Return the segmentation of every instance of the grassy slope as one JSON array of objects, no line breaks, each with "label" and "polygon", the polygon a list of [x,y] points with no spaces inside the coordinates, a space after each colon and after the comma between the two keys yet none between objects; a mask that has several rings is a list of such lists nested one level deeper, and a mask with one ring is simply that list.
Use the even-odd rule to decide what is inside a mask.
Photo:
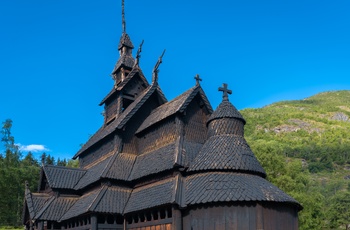
[{"label": "grassy slope", "polygon": [[320,158],[330,156],[333,162],[339,165],[346,165],[350,160],[349,156],[350,146],[350,91],[336,91],[330,92],[322,93],[306,99],[298,101],[291,101],[279,102],[260,109],[247,109],[240,111],[247,121],[245,129],[248,142],[253,146],[255,141],[263,140],[274,143],[280,147],[281,153],[288,157],[296,157],[305,159],[309,162],[319,161]]}]

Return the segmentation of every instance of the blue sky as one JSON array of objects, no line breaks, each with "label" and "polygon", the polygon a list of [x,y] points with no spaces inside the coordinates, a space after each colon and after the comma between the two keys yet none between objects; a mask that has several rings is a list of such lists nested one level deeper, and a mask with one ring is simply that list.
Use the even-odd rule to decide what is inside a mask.
[{"label": "blue sky", "polygon": [[[159,83],[169,100],[180,94],[195,84],[194,76],[198,73],[203,80],[201,84],[214,108],[221,102],[221,95],[216,89],[225,81],[233,92],[229,99],[239,109],[261,107],[280,100],[302,99],[323,91],[350,89],[350,0],[306,0],[264,1],[258,0],[236,1],[228,0],[206,1],[193,0],[163,1],[158,0],[150,1],[125,0],[126,29],[136,47],[145,39],[140,65],[150,82],[152,69],[163,49],[167,50],[160,68]],[[24,154],[30,147],[38,157],[43,150],[56,157],[71,158],[87,140],[103,123],[102,108],[97,105],[114,85],[110,75],[119,56],[117,48],[121,32],[121,0],[94,1],[90,0],[1,0],[0,5],[0,122],[8,118],[13,120],[12,134],[21,146]]]}]

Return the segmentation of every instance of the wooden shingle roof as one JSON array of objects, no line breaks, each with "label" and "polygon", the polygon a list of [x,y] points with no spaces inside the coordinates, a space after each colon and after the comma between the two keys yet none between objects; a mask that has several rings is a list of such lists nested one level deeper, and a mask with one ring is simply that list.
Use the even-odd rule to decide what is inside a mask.
[{"label": "wooden shingle roof", "polygon": [[84,195],[78,199],[70,209],[62,216],[60,220],[65,220],[78,216],[87,212],[88,212],[90,207],[91,207],[95,200],[99,200],[98,197],[102,192],[106,192],[102,189],[104,189],[104,187],[102,187]]},{"label": "wooden shingle roof", "polygon": [[60,221],[64,221],[80,215],[84,214],[88,212],[111,213],[117,213],[122,214],[131,192],[131,189],[118,187],[119,186],[111,186],[109,187],[105,185],[100,188],[90,192],[90,193],[86,194],[79,198],[65,214],[61,217]]},{"label": "wooden shingle roof", "polygon": [[142,71],[139,67],[138,65],[134,65],[132,70],[131,71],[127,76],[121,83],[116,86],[118,87],[113,87],[109,94],[101,101],[99,105],[101,106],[109,98],[116,93],[123,90],[124,87],[129,83],[131,79],[135,77],[136,75],[139,76],[143,84],[147,87],[149,86],[149,84]]},{"label": "wooden shingle roof", "polygon": [[124,32],[123,32],[119,42],[118,49],[120,49],[124,46],[131,48],[131,49],[134,48],[134,47],[130,38],[128,34]]},{"label": "wooden shingle roof", "polygon": [[92,211],[100,213],[109,213],[113,214],[114,213],[123,214],[124,209],[129,198],[131,193],[131,189],[117,187],[117,186],[106,187],[106,191],[101,198],[99,202],[97,202],[96,206],[91,208],[91,212]]},{"label": "wooden shingle roof", "polygon": [[59,221],[62,216],[69,210],[78,199],[78,197],[63,197],[65,196],[59,197],[55,197],[53,196],[47,204],[40,210],[35,217],[35,219],[40,220],[42,220]]},{"label": "wooden shingle roof", "polygon": [[266,173],[254,155],[246,141],[242,136],[235,135],[229,134],[224,135],[218,135],[210,137],[205,143],[200,151],[189,168],[188,171],[222,170],[242,171],[249,173],[257,174],[261,176],[266,177]]},{"label": "wooden shingle roof", "polygon": [[162,101],[166,102],[164,95],[157,84],[152,84],[154,85],[151,85],[124,110],[122,114],[109,124],[106,126],[102,126],[84,145],[78,152],[78,153],[74,155],[73,159],[75,159],[86,150],[113,132],[118,129],[122,129],[124,126],[130,119],[140,108],[149,98],[152,94],[156,92],[159,96]]},{"label": "wooden shingle roof", "polygon": [[132,192],[129,200],[123,213],[129,213],[137,211],[151,208],[161,206],[167,204],[179,204],[181,207],[182,201],[182,181],[179,175],[176,177],[167,179],[154,183],[137,188],[135,188]]},{"label": "wooden shingle roof", "polygon": [[185,201],[186,205],[200,204],[218,202],[238,202],[245,201],[289,203],[298,206],[300,210],[302,208],[297,201],[263,178],[259,176],[239,173],[219,172],[212,172],[210,173],[204,173],[192,175],[186,178],[185,189]]},{"label": "wooden shingle roof", "polygon": [[225,101],[225,100],[221,102],[217,108],[212,114],[209,119],[208,118],[207,124],[211,121],[215,119],[226,118],[235,118],[241,120],[245,124],[246,122],[242,115],[240,113],[235,107],[236,106],[232,105],[229,101]]},{"label": "wooden shingle roof", "polygon": [[133,169],[130,176],[129,180],[133,180],[138,179],[142,177],[158,173],[159,172],[171,169],[175,166],[175,150],[176,144],[172,143],[167,145],[152,152],[147,153],[137,156]]},{"label": "wooden shingle roof", "polygon": [[132,154],[124,153],[118,153],[117,155],[116,153],[114,158],[101,176],[103,178],[114,179],[128,181],[135,161],[136,159],[136,155]]},{"label": "wooden shingle roof", "polygon": [[74,188],[74,189],[78,190],[83,188],[99,180],[103,174],[105,170],[106,170],[113,159],[113,157],[111,156],[99,162],[87,170],[86,169],[86,173],[84,175],[76,185]]},{"label": "wooden shingle roof", "polygon": [[26,205],[28,209],[29,215],[31,219],[34,219],[35,216],[50,199],[51,198],[48,194],[42,193],[31,193],[29,189],[29,188],[26,187],[25,192],[25,197],[24,197]]},{"label": "wooden shingle roof", "polygon": [[136,76],[136,75],[139,76],[143,84],[148,87],[149,85],[149,84],[142,71],[139,67],[138,65],[135,65],[131,71],[121,83],[117,85],[116,90],[120,91],[128,84],[130,80]]},{"label": "wooden shingle roof", "polygon": [[112,74],[116,73],[121,66],[123,66],[127,67],[131,69],[134,65],[135,61],[133,57],[130,55],[124,54],[120,56],[112,72]]},{"label": "wooden shingle roof", "polygon": [[64,167],[62,166],[44,165],[42,168],[44,172],[47,179],[48,183],[51,188],[64,189],[73,189],[86,172],[86,170],[81,169]]},{"label": "wooden shingle roof", "polygon": [[190,89],[184,93],[170,101],[160,106],[154,110],[152,112],[145,120],[139,128],[136,133],[139,133],[151,126],[178,112],[184,112],[187,107],[192,100],[197,94],[201,95],[201,97],[209,112],[210,113],[212,112],[212,108],[204,92],[200,86],[201,85],[196,85],[196,86]]}]

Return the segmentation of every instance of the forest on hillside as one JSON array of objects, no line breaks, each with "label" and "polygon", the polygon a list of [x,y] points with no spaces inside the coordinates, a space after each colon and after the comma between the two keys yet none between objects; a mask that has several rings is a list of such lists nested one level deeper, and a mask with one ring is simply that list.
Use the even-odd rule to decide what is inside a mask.
[{"label": "forest on hillside", "polygon": [[279,102],[259,109],[246,109],[241,112],[247,123],[245,127],[245,136],[250,146],[267,173],[270,181],[299,201],[304,208],[299,214],[300,229],[350,229],[350,120],[350,91],[343,91],[325,92],[303,100]]},{"label": "forest on hillside", "polygon": [[[303,100],[279,102],[260,109],[247,109],[240,111],[247,122],[245,129],[245,136],[250,146],[267,173],[269,180],[301,203],[303,209],[299,214],[299,229],[303,230],[318,229],[350,229],[350,107],[350,91],[337,91],[319,94]],[[51,156],[44,153],[40,163],[33,156],[30,152],[23,156],[19,150],[11,133],[12,121],[8,119],[2,123],[1,140],[5,150],[0,153],[0,228],[4,226],[21,227],[22,208],[25,184],[27,180],[32,191],[37,191],[41,163],[77,167],[77,161],[55,159]]]},{"label": "forest on hillside", "polygon": [[30,151],[24,157],[15,143],[15,138],[11,135],[12,120],[8,119],[2,123],[1,136],[1,141],[5,150],[0,153],[0,229],[5,228],[5,229],[18,227],[22,228],[22,217],[25,186],[25,182],[28,182],[31,191],[37,191],[38,184],[40,173],[40,168],[41,164],[62,165],[60,166],[77,167],[78,162],[73,160],[59,159],[55,160],[55,158],[42,152],[42,158],[40,164]]}]

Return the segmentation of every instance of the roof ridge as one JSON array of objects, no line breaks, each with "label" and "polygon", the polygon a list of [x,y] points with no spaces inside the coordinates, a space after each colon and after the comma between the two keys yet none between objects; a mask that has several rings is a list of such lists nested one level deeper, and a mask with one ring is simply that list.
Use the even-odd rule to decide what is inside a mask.
[{"label": "roof ridge", "polygon": [[[29,214],[32,217],[30,218],[34,218],[35,214],[34,205],[33,201],[32,194],[28,186],[26,186],[25,189],[25,200],[28,208]],[[30,200],[30,204],[31,204],[29,208],[28,201],[26,200]],[[32,214],[34,215],[31,215]]]},{"label": "roof ridge", "polygon": [[[196,90],[201,86],[197,85],[193,87],[192,87],[173,99],[161,105],[154,109],[144,121],[141,125],[136,132],[136,134],[141,132],[146,129],[152,126],[162,120],[180,111],[181,113],[186,108],[189,103],[197,93]],[[145,123],[146,120],[153,115],[158,113],[165,108],[172,105],[181,100],[182,99],[185,100],[172,111],[162,117],[159,118],[155,121],[147,122]],[[182,98],[185,96],[187,97],[184,99]]]},{"label": "roof ridge", "polygon": [[78,179],[77,182],[73,185],[73,189],[76,190],[76,187],[82,178],[84,177],[88,170],[85,170],[84,174],[82,174],[80,178],[79,177],[79,181]]},{"label": "roof ridge", "polygon": [[119,154],[118,150],[117,152],[116,152],[110,157],[109,161],[106,165],[101,174],[100,178],[102,178],[106,177],[107,171],[109,170],[113,163],[116,159]]},{"label": "roof ridge", "polygon": [[45,165],[45,167],[56,168],[67,170],[81,171],[85,171],[85,169],[70,167],[65,166],[53,165]]},{"label": "roof ridge", "polygon": [[[144,103],[155,90],[157,85],[158,84],[153,84],[149,86],[149,89],[146,89],[143,95],[140,95],[140,97],[136,98],[136,100],[131,104],[136,103],[134,107],[133,107],[130,105],[128,106],[120,116],[120,117],[115,120],[117,121],[121,120],[115,129],[121,129],[138,109],[140,109],[138,108],[144,104]],[[127,110],[129,109],[130,111]]]},{"label": "roof ridge", "polygon": [[36,219],[39,219],[41,216],[48,208],[51,204],[56,198],[55,196],[52,196],[49,200],[45,202],[45,204],[37,214],[36,213],[34,218]]},{"label": "roof ridge", "polygon": [[99,203],[106,192],[107,190],[107,186],[105,185],[103,185],[98,193],[94,199],[91,203],[91,204],[87,209],[86,211],[94,211],[94,210]]},{"label": "roof ridge", "polygon": [[133,191],[137,190],[138,189],[142,189],[140,188],[145,189],[149,188],[159,185],[164,184],[176,179],[177,178],[171,177],[167,177],[169,178],[166,178],[159,180],[155,182],[144,185],[141,186],[133,189]]},{"label": "roof ridge", "polygon": [[207,97],[202,87],[199,85],[199,92],[203,98],[204,100],[204,102],[206,106],[209,111],[210,114],[213,113],[213,109],[208,98]]},{"label": "roof ridge", "polygon": [[[74,156],[73,158],[77,158],[78,156],[84,152],[89,148],[97,143],[115,131],[115,130],[120,129],[126,124],[133,115],[144,103],[154,92],[157,88],[157,84],[153,84],[148,86],[140,96],[135,99],[135,101],[130,104],[123,112],[123,113],[108,125],[106,126],[103,125],[84,145]],[[99,132],[100,136],[100,137],[96,137],[97,135]],[[97,140],[92,140],[95,138],[95,136]],[[91,142],[93,143],[88,143]]]},{"label": "roof ridge", "polygon": [[46,171],[46,167],[48,166],[44,165],[43,164],[42,168],[45,176],[50,187],[52,187],[52,185],[50,185],[54,182],[51,181],[49,175],[50,177],[49,172]]},{"label": "roof ridge", "polygon": [[183,112],[187,107],[188,105],[193,99],[198,92],[200,90],[198,90],[200,86],[201,85],[197,85],[193,87],[189,90],[188,91],[192,90],[192,92],[190,92],[188,96],[184,102],[183,103],[178,110],[179,112]]},{"label": "roof ridge", "polygon": [[138,155],[137,154],[132,164],[132,166],[129,172],[129,175],[127,177],[130,182],[132,180],[131,176],[134,174],[132,174],[134,170],[134,167],[138,157],[140,156]]}]

